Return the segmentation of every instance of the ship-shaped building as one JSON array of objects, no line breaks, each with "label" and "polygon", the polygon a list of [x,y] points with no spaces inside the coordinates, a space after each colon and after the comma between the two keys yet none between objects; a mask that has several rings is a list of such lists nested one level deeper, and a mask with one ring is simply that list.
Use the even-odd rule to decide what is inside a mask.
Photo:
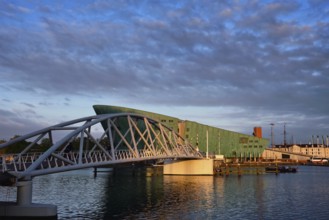
[{"label": "ship-shaped building", "polygon": [[187,120],[183,120],[178,118],[146,111],[123,107],[106,105],[93,105],[96,114],[130,113],[143,115],[156,120],[164,124],[175,131],[186,140],[190,142],[194,146],[198,148],[200,152],[206,154],[210,157],[221,157],[222,155],[226,158],[229,158],[241,161],[256,160],[261,157],[263,152],[269,144],[269,140],[262,137],[262,131],[261,127],[255,127],[253,131],[253,135],[249,135],[223,129],[207,125],[201,124],[197,122]]}]

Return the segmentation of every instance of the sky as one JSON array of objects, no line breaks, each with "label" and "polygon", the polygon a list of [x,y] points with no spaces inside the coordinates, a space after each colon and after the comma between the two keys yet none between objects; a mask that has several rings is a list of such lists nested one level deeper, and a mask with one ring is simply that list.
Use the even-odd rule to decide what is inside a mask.
[{"label": "sky", "polygon": [[294,1],[237,0],[229,1],[197,0],[135,1],[131,0],[95,1],[40,1],[12,1],[0,0],[0,139],[8,140],[15,135],[21,135],[62,122],[96,114],[91,105],[98,104],[122,106],[160,113],[251,135],[254,126],[263,127],[263,136],[270,139],[272,123],[276,143],[283,143],[283,128],[286,123],[287,141],[297,143],[309,142],[312,135],[328,136],[329,130],[329,2],[324,0]]}]

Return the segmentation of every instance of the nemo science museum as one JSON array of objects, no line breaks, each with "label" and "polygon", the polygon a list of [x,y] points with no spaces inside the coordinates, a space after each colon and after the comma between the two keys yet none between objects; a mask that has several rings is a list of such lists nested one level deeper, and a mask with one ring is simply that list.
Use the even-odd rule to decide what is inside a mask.
[{"label": "nemo science museum", "polygon": [[204,153],[208,152],[208,156],[213,158],[218,157],[218,158],[225,157],[225,159],[229,159],[241,161],[251,161],[258,160],[261,156],[263,152],[269,144],[269,140],[262,137],[262,131],[261,127],[254,127],[253,131],[253,135],[249,135],[223,129],[198,123],[193,121],[184,120],[169,116],[135,109],[116,106],[102,105],[94,105],[93,107],[97,115],[102,114],[131,113],[145,116],[158,121],[177,132],[182,137],[194,146],[198,148],[200,152]]}]

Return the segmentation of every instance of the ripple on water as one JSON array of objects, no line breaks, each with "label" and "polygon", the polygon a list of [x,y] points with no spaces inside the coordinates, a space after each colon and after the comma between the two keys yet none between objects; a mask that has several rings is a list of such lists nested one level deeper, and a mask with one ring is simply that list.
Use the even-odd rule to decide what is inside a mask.
[{"label": "ripple on water", "polygon": [[[328,187],[329,177],[329,167],[299,167],[299,172],[295,174],[285,174],[244,175],[240,178],[232,175],[230,177],[210,176],[164,176],[146,177],[142,175],[122,175],[112,176],[107,173],[101,173],[94,179],[92,170],[83,170],[36,177],[33,181],[33,202],[54,204],[58,206],[58,219],[192,219],[327,219],[329,212],[327,205],[329,193]],[[2,186],[0,193],[4,194],[7,189]]]}]

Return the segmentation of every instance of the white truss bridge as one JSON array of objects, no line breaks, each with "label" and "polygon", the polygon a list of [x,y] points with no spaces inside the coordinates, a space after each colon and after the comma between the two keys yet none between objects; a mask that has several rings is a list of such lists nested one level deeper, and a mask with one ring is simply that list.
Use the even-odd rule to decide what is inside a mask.
[{"label": "white truss bridge", "polygon": [[[125,163],[130,163],[153,160],[154,161],[162,161],[166,159],[195,159],[202,158],[202,155],[190,144],[172,129],[156,120],[141,115],[126,113],[121,113],[117,114],[109,114],[90,116],[62,123],[42,129],[14,139],[0,145],[0,149],[5,148],[9,148],[20,142],[24,142],[29,144],[19,153],[2,155],[0,166],[1,170],[0,175],[9,175],[19,181],[30,180],[35,176],[86,168],[106,166]],[[49,140],[49,146],[42,152],[39,151],[41,142],[45,139]],[[63,136],[54,142],[59,132]],[[78,146],[73,147],[74,144]]]}]

